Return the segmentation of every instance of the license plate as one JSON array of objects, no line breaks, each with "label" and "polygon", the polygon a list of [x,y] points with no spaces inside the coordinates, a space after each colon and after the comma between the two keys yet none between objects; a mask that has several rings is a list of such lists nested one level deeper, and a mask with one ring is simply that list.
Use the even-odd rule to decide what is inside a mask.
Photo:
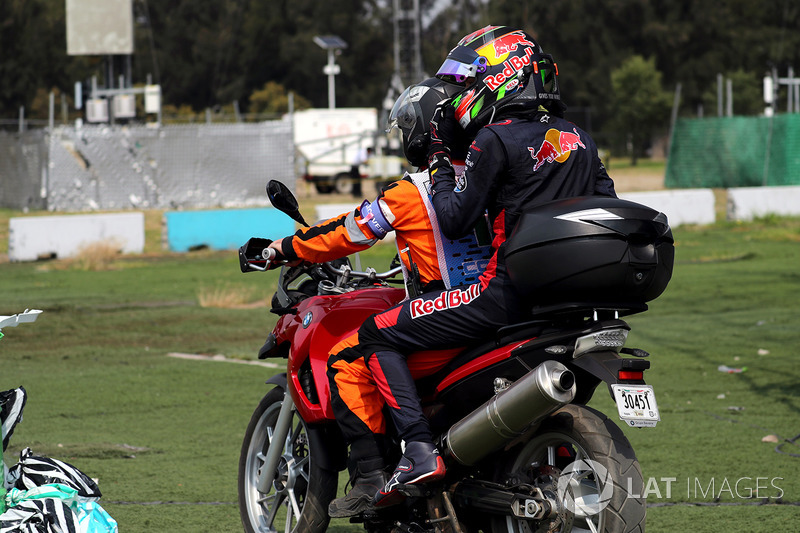
[{"label": "license plate", "polygon": [[646,385],[624,385],[616,384],[611,386],[617,406],[620,418],[628,425],[632,427],[655,427],[660,418],[659,412],[654,392],[652,386]]}]

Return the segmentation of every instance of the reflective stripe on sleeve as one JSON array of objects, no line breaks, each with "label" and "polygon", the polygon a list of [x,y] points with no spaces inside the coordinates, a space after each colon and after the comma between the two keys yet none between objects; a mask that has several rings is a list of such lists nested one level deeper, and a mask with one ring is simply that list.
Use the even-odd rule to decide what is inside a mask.
[{"label": "reflective stripe on sleeve", "polygon": [[356,223],[354,212],[350,212],[346,217],[345,222],[345,227],[347,230],[350,241],[354,244],[371,246],[377,242],[378,238],[373,238],[371,239],[367,238],[361,230],[357,221]]}]

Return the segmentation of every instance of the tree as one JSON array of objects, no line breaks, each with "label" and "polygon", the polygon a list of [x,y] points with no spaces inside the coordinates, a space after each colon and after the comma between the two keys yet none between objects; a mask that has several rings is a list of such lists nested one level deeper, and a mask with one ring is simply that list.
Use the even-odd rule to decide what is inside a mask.
[{"label": "tree", "polygon": [[[460,37],[490,23],[520,27],[535,37],[558,64],[561,90],[570,118],[589,130],[600,144],[611,138],[614,96],[610,74],[632,55],[652,58],[666,88],[682,83],[681,114],[692,116],[708,94],[715,93],[717,72],[734,79],[734,112],[754,113],[751,94],[760,90],[761,78],[774,66],[782,77],[791,65],[798,72],[800,65],[800,2],[789,0],[637,0],[546,2],[520,2],[516,0],[461,0],[449,3],[438,0],[420,0],[423,24],[422,40],[424,69],[431,75]],[[133,0],[135,45],[133,63],[133,83],[143,83],[148,73],[161,85],[164,105],[190,105],[196,112],[237,103],[247,113],[251,94],[273,81],[317,107],[327,107],[327,77],[321,72],[327,61],[326,52],[312,43],[315,35],[335,34],[349,44],[336,59],[342,70],[336,77],[337,107],[381,106],[393,74],[393,1],[382,0],[174,0],[168,2]],[[76,81],[86,82],[95,74],[102,87],[108,56],[66,56],[65,0],[2,0],[0,9],[0,118],[15,118],[21,105],[30,111],[36,91],[57,89],[69,96]],[[591,124],[580,122],[585,115],[580,109],[590,110]]]},{"label": "tree", "polygon": [[336,77],[336,107],[376,107],[380,105],[390,81],[393,66],[392,62],[391,3],[374,0],[340,0],[325,2],[314,0],[249,0],[242,32],[242,49],[238,67],[245,77],[247,94],[271,81],[279,83],[287,89],[307,99],[316,107],[327,107],[327,77],[322,73],[327,60],[327,52],[314,44],[313,38],[317,35],[338,35],[349,45],[335,58],[342,71]]},{"label": "tree", "polygon": [[32,106],[38,90],[47,93],[54,88],[60,88],[63,93],[71,93],[74,82],[81,79],[91,71],[91,59],[66,56],[66,43],[65,4],[62,0],[4,0],[0,5],[0,89],[0,118],[15,117],[20,107],[26,107],[26,116],[42,119],[47,119],[48,106],[37,106],[36,113],[32,113]]},{"label": "tree", "polygon": [[646,59],[636,54],[623,62],[621,66],[611,73],[611,81],[615,114],[613,120],[619,135],[625,135],[631,146],[631,164],[636,165],[638,157],[642,156],[651,141],[654,132],[664,129],[668,121],[670,105],[670,94],[661,87],[661,74],[655,67],[654,58]]},{"label": "tree", "polygon": [[[263,113],[282,114],[288,112],[289,105],[288,104],[289,98],[286,89],[281,85],[273,81],[265,83],[262,89],[257,90],[252,93],[249,98],[249,111],[252,113]],[[294,97],[294,109],[297,110],[311,108],[310,102],[301,96],[296,94]]]},{"label": "tree", "polygon": [[[723,102],[727,103],[727,80],[731,81],[732,90],[733,110],[733,115],[759,115],[763,113],[764,109],[762,77],[754,73],[739,69],[739,70],[722,75],[725,84],[722,89],[723,93]],[[716,83],[704,92],[702,102],[705,110],[705,116],[717,116],[719,92]],[[723,108],[723,114],[727,108],[726,104]]]}]

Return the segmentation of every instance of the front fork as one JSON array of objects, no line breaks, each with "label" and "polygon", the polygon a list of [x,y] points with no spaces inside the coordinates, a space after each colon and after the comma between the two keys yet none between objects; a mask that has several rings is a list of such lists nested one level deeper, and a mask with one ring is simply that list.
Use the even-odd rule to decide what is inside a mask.
[{"label": "front fork", "polygon": [[267,494],[271,489],[274,481],[278,463],[283,453],[284,447],[290,430],[291,424],[295,409],[295,404],[289,392],[285,391],[281,408],[270,439],[266,457],[258,476],[257,490],[262,493]]}]

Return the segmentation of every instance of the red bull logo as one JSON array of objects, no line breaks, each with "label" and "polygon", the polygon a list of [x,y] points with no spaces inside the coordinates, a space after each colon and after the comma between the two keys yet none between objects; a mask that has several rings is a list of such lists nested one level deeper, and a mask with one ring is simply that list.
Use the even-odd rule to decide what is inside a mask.
[{"label": "red bull logo", "polygon": [[538,45],[528,39],[524,32],[518,31],[501,36],[475,50],[478,54],[487,58],[489,65],[497,65],[504,61],[511,52],[515,52],[522,46],[526,46],[533,49],[537,49]]},{"label": "red bull logo", "polygon": [[531,58],[536,51],[532,48],[526,48],[524,56],[514,56],[510,58],[503,63],[503,70],[497,74],[491,75],[486,77],[485,82],[486,86],[492,91],[496,91],[505,84],[506,81],[516,76],[518,72],[531,63]]},{"label": "red bull logo", "polygon": [[481,289],[481,284],[473,284],[464,289],[457,289],[443,292],[436,298],[427,300],[420,298],[411,301],[410,306],[411,318],[413,319],[431,314],[434,312],[455,308],[468,304],[480,295]]},{"label": "red bull logo", "polygon": [[538,170],[542,166],[546,163],[562,163],[567,160],[571,152],[580,148],[586,148],[579,135],[575,127],[572,132],[558,130],[551,127],[545,134],[545,138],[538,150],[532,147],[527,147],[530,153],[535,162],[534,171]]},{"label": "red bull logo", "polygon": [[493,42],[495,53],[495,57],[499,58],[505,55],[517,50],[520,45],[524,45],[529,47],[536,48],[536,44],[527,39],[525,35],[521,32],[513,32],[497,39]]}]

